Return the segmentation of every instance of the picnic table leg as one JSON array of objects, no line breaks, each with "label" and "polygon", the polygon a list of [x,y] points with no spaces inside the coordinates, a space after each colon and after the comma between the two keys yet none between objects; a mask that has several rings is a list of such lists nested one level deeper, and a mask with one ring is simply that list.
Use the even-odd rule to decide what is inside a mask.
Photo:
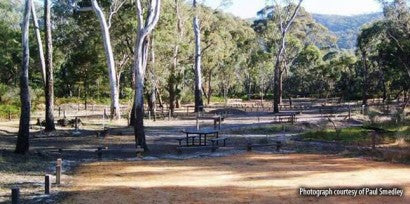
[{"label": "picnic table leg", "polygon": [[[219,132],[216,132],[216,138],[219,138]],[[219,145],[219,141],[216,141],[216,144]]]},{"label": "picnic table leg", "polygon": [[186,134],[186,144],[188,148],[189,144],[188,138],[189,139],[188,137],[189,135],[187,132]]},{"label": "picnic table leg", "polygon": [[207,144],[207,134],[205,134],[204,137],[204,146],[208,145]]}]

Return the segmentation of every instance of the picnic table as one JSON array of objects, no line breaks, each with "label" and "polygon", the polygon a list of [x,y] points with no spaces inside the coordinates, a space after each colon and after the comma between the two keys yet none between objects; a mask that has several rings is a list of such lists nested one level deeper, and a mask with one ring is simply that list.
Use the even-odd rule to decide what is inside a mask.
[{"label": "picnic table", "polygon": [[225,118],[222,116],[200,116],[202,117],[198,117],[198,119],[203,120],[213,120],[214,122],[214,128],[215,130],[218,126],[219,131],[221,128],[221,122],[224,121]]},{"label": "picnic table", "polygon": [[[219,131],[217,130],[205,130],[207,129],[200,130],[193,129],[189,130],[185,130],[181,131],[185,134],[186,134],[186,138],[184,138],[176,139],[179,141],[179,145],[182,146],[182,141],[185,140],[186,140],[186,146],[190,146],[195,146],[195,138],[198,137],[199,139],[199,146],[206,146],[207,144],[207,139],[209,135],[213,135],[215,139],[216,138],[219,138]],[[202,143],[202,136],[204,137],[204,141]],[[190,144],[190,139],[191,141],[191,145]]]},{"label": "picnic table", "polygon": [[285,119],[285,122],[291,122],[292,124],[297,121],[296,115],[298,114],[295,112],[284,112],[282,113],[278,113],[274,114],[274,122],[277,122],[282,123]]}]

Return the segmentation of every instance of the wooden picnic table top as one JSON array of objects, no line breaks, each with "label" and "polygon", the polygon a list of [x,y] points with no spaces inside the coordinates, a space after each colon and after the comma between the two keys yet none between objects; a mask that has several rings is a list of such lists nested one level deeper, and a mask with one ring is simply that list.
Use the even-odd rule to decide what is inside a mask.
[{"label": "wooden picnic table top", "polygon": [[181,132],[188,134],[212,134],[219,133],[219,131],[217,130],[212,130],[204,129],[200,130],[192,129],[187,129],[189,130],[184,130]]},{"label": "wooden picnic table top", "polygon": [[225,118],[222,116],[201,116],[197,118],[202,119],[210,119],[215,120],[220,118],[223,119]]}]

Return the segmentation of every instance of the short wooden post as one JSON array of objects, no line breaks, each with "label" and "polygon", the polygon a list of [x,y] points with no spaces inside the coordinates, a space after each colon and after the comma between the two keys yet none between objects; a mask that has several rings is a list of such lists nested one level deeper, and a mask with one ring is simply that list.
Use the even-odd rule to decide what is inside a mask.
[{"label": "short wooden post", "polygon": [[75,130],[78,131],[78,117],[75,117]]},{"label": "short wooden post", "polygon": [[148,120],[151,120],[151,112],[152,111],[148,110]]},{"label": "short wooden post", "polygon": [[97,152],[98,159],[101,160],[102,158],[102,147],[98,147]]},{"label": "short wooden post", "polygon": [[66,112],[67,111],[63,110],[63,117],[66,118]]},{"label": "short wooden post", "polygon": [[50,194],[51,185],[50,180],[50,175],[46,174],[45,177],[45,194]]},{"label": "short wooden post", "polygon": [[20,204],[20,189],[17,187],[13,187],[12,189],[11,187],[11,191],[12,195],[11,196],[12,204]]},{"label": "short wooden post", "polygon": [[61,182],[61,178],[62,166],[62,159],[58,158],[60,159],[57,159],[56,166],[56,184],[58,184],[58,186]]},{"label": "short wooden post", "polygon": [[168,109],[168,120],[171,120],[171,109]]},{"label": "short wooden post", "polygon": [[11,111],[9,109],[8,114],[9,121],[11,121],[12,117],[11,116]]}]

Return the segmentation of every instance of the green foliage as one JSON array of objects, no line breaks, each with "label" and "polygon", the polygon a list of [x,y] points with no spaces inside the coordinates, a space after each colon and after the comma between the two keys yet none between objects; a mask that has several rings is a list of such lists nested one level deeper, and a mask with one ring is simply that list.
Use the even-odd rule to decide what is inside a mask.
[{"label": "green foliage", "polygon": [[[409,89],[410,83],[405,67],[408,63],[410,47],[408,5],[395,3],[385,4],[384,19],[371,24],[376,19],[380,19],[380,14],[374,14],[346,17],[310,14],[302,8],[286,38],[285,60],[283,79],[284,97],[306,96],[313,97],[329,97],[338,96],[345,100],[360,99],[365,79],[365,72],[362,54],[366,52],[369,64],[368,77],[368,92],[370,96],[392,98]],[[203,85],[205,94],[210,101],[221,102],[230,97],[258,99],[263,95],[265,99],[270,99],[273,91],[274,65],[276,52],[280,38],[279,25],[279,16],[294,8],[294,4],[286,4],[280,8],[270,7],[263,10],[261,17],[252,23],[229,14],[203,6],[199,7],[199,17],[201,21]],[[106,63],[100,27],[94,12],[80,12],[70,5],[71,1],[53,1],[53,30],[56,103],[73,102],[107,103],[110,96]],[[180,10],[182,38],[179,38],[174,0],[163,0],[160,21],[152,36],[155,61],[150,56],[145,80],[147,91],[151,91],[155,86],[166,104],[169,100],[169,82],[174,82],[177,100],[186,103],[193,102],[193,88],[194,36],[192,26],[193,11],[189,2],[180,0]],[[19,28],[23,1],[0,1],[0,48],[0,95],[0,103],[19,106],[18,77],[21,64],[21,33]],[[110,35],[114,52],[120,88],[120,98],[124,103],[133,99],[132,78],[132,70],[136,32],[135,6],[131,1],[127,1],[113,17]],[[32,31],[30,37],[30,83],[33,107],[41,108],[44,96],[39,64],[37,44]],[[359,28],[366,24],[358,38],[359,49],[356,54],[338,48],[353,48]],[[99,1],[106,16],[110,9],[110,1]],[[178,45],[177,66],[173,68],[175,45]],[[42,10],[40,2],[37,7],[41,18]],[[81,1],[78,6],[84,6],[88,1]]]},{"label": "green foliage", "polygon": [[15,105],[8,105],[0,104],[0,118],[8,118],[9,116],[9,115],[13,118],[17,118],[19,116],[20,112],[20,107]]},{"label": "green foliage", "polygon": [[334,33],[335,33],[338,38],[338,42],[337,43],[339,48],[344,49],[354,49],[356,46],[356,39],[360,32],[360,28],[365,25],[382,18],[382,13],[373,13],[369,14],[365,14],[350,16],[327,15],[323,14],[313,14],[313,17],[316,21],[324,26]]},{"label": "green foliage", "polygon": [[335,130],[331,129],[322,130],[316,131],[312,131],[302,134],[301,137],[305,140],[312,140],[331,141],[338,141],[351,143],[353,142],[357,142],[370,141],[370,137],[368,137],[368,134],[369,130],[364,129],[360,127],[354,127],[350,128],[343,128],[338,134]]}]

